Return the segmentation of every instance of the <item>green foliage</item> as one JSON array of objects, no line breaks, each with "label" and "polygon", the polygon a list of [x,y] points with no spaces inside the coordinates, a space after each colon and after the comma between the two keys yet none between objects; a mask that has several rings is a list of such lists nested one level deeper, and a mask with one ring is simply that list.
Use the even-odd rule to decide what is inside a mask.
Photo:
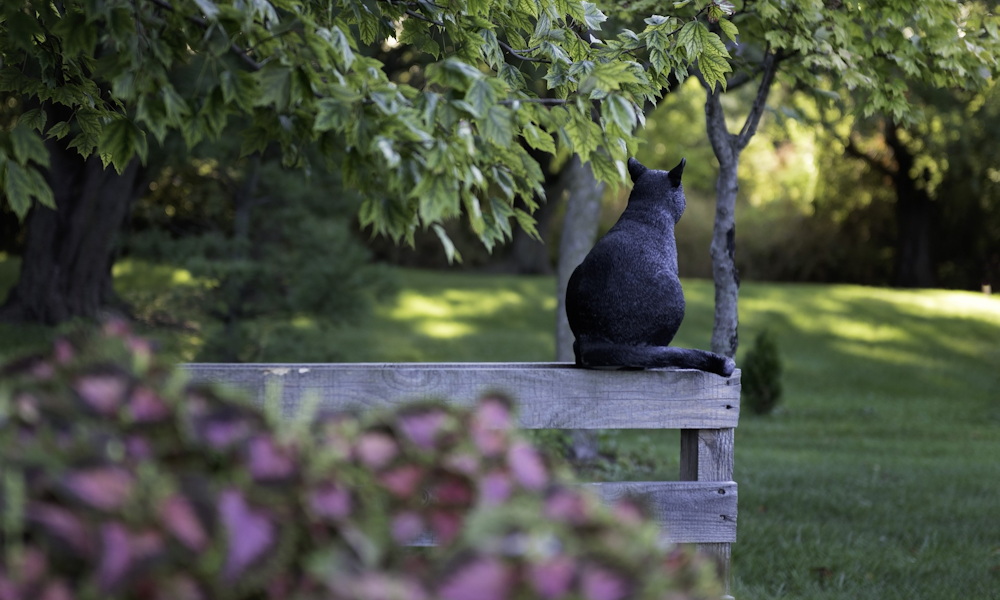
[{"label": "green foliage", "polygon": [[755,338],[753,345],[746,353],[740,366],[742,370],[742,396],[741,405],[749,408],[752,413],[759,415],[770,414],[781,400],[782,392],[782,364],[776,339],[770,329],[762,329]]},{"label": "green foliage", "polygon": [[[600,164],[599,176],[620,183],[626,158],[634,152],[643,108],[697,63],[708,82],[724,84],[730,55],[710,24],[723,22],[732,9],[727,3],[707,2],[692,17],[651,16],[640,31],[602,32],[605,15],[591,2],[575,0],[530,0],[513,4],[496,0],[461,0],[450,4],[339,0],[320,6],[305,2],[178,0],[137,3],[117,0],[95,4],[78,0],[57,4],[30,0],[4,3],[0,18],[0,90],[10,98],[11,123],[29,133],[32,146],[53,138],[120,170],[135,156],[145,159],[153,140],[162,145],[171,131],[180,133],[189,147],[220,135],[229,121],[244,119],[242,154],[247,155],[278,144],[286,166],[308,166],[307,146],[336,150],[325,157],[337,159],[348,183],[365,195],[359,211],[362,224],[396,239],[412,241],[415,230],[464,213],[487,248],[510,236],[512,219],[531,230],[529,215],[512,207],[516,198],[525,199],[529,213],[542,195],[542,170],[521,141],[548,152],[574,153]],[[33,198],[49,201],[30,157],[0,144],[8,181],[8,202],[22,217]],[[51,122],[57,105],[68,108],[69,118]],[[737,33],[731,23],[723,29],[730,38]]]},{"label": "green foliage", "polygon": [[167,167],[155,181],[155,189],[136,206],[129,253],[156,262],[173,262],[203,284],[174,287],[168,301],[183,312],[199,314],[205,338],[196,360],[214,362],[246,362],[279,361],[328,362],[344,359],[339,347],[330,343],[331,333],[337,326],[366,319],[376,298],[392,290],[392,279],[384,265],[377,265],[349,227],[350,213],[357,207],[357,198],[345,192],[330,199],[330,192],[343,186],[335,175],[317,170],[308,176],[281,168],[276,160],[236,160],[222,142],[203,149],[202,157]]},{"label": "green foliage", "polygon": [[[988,84],[996,72],[1000,35],[997,17],[986,2],[957,2],[943,0],[915,3],[904,0],[881,1],[876,7],[864,2],[814,2],[789,4],[775,0],[754,3],[734,19],[739,26],[741,40],[778,53],[783,59],[781,70],[798,83],[799,89],[812,92],[828,101],[850,95],[855,98],[859,112],[865,116],[881,113],[903,122],[918,120],[921,112],[911,99],[912,86],[917,83],[943,89],[981,89]],[[737,60],[736,70],[752,70],[756,62],[752,51]]]},{"label": "green foliage", "polygon": [[[57,340],[51,353],[0,366],[0,458],[3,464],[0,587],[13,598],[197,598],[370,599],[563,598],[710,599],[720,595],[712,564],[677,548],[661,549],[658,528],[629,500],[605,507],[517,434],[509,400],[487,396],[471,411],[425,403],[402,407],[392,414],[318,417],[305,411],[289,422],[279,422],[280,407],[257,408],[212,386],[186,385],[178,374],[158,360],[147,341],[133,336],[123,324],[111,322],[89,338]],[[438,545],[419,550],[406,545],[430,533]]]}]

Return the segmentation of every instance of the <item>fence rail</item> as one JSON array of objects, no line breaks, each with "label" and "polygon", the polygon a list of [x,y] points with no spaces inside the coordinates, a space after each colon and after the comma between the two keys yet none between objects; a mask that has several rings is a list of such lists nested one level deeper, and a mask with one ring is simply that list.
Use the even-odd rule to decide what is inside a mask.
[{"label": "fence rail", "polygon": [[606,500],[627,494],[645,498],[662,528],[665,542],[696,543],[718,559],[725,582],[729,582],[730,544],[736,541],[738,486],[733,480],[734,430],[739,420],[740,370],[727,378],[700,371],[669,369],[638,371],[581,370],[568,363],[390,363],[322,364],[227,364],[197,363],[184,366],[194,380],[233,384],[261,402],[271,394],[277,395],[283,414],[293,416],[306,401],[315,402],[319,411],[353,411],[390,407],[418,399],[439,398],[457,405],[471,405],[485,393],[500,392],[516,400],[521,427],[532,429],[680,429],[680,481],[589,483]]}]

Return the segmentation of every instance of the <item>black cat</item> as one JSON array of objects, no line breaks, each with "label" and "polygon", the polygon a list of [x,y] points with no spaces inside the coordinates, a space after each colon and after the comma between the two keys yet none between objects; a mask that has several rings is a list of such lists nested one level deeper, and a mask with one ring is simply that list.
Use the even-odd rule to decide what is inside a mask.
[{"label": "black cat", "polygon": [[732,374],[736,363],[730,358],[707,351],[669,346],[684,318],[685,302],[678,272],[674,227],[686,206],[681,180],[685,159],[670,171],[650,170],[633,158],[628,160],[628,169],[634,185],[626,208],[616,224],[595,245],[584,260],[574,271],[568,283],[565,306],[570,326],[576,338],[574,349],[577,366],[596,368],[644,368],[673,367],[698,369],[726,376]]}]

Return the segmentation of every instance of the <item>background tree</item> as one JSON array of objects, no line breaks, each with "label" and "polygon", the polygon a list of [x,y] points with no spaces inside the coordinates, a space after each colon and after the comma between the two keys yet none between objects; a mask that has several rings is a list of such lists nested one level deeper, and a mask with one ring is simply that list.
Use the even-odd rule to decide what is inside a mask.
[{"label": "background tree", "polygon": [[[769,1],[747,2],[735,10],[731,22],[720,16],[717,27],[739,51],[733,53],[729,90],[756,81],[757,93],[739,133],[730,133],[716,81],[703,77],[707,94],[705,108],[708,134],[720,166],[717,188],[717,213],[712,244],[713,270],[716,287],[716,314],[711,350],[734,357],[738,344],[737,292],[739,280],[735,265],[735,208],[739,155],[756,131],[770,89],[778,74],[801,91],[836,97],[842,93],[852,95],[854,109],[866,117],[877,113],[894,122],[910,123],[920,118],[909,97],[913,81],[936,88],[978,89],[988,84],[996,67],[996,52],[1000,47],[997,21],[984,3],[961,3],[944,0],[916,3],[889,0],[874,6],[860,2],[817,2],[789,4]],[[920,264],[922,248],[917,244],[912,255],[899,257]],[[733,22],[739,27],[738,43],[731,29]],[[909,172],[904,164],[900,172]]]},{"label": "background tree", "polygon": [[155,303],[136,298],[137,318],[165,325],[184,326],[175,315],[205,314],[207,322],[218,326],[198,325],[204,342],[195,360],[210,362],[330,362],[344,359],[340,347],[329,342],[337,326],[367,318],[377,297],[392,289],[392,279],[384,265],[371,262],[371,254],[350,230],[359,199],[348,191],[330,194],[343,187],[335,172],[318,171],[306,182],[298,172],[282,169],[278,158],[265,153],[238,159],[238,145],[226,138],[211,144],[200,144],[196,151],[163,169],[136,206],[124,247],[130,257],[186,269],[201,286],[189,286]]},{"label": "background tree", "polygon": [[[308,166],[307,147],[317,147],[323,157],[343,157],[338,165],[347,184],[361,191],[360,223],[397,240],[411,240],[418,227],[438,232],[447,253],[454,249],[439,223],[460,215],[488,248],[511,236],[513,220],[530,232],[544,174],[527,149],[578,154],[604,182],[624,179],[624,161],[635,149],[634,132],[643,120],[639,107],[656,100],[667,80],[698,60],[708,81],[719,82],[728,68],[721,42],[701,21],[651,16],[642,32],[626,31],[603,40],[580,32],[598,30],[605,17],[592,2],[532,0],[515,4],[485,0],[436,4],[393,1],[366,3],[344,0],[319,7],[300,1],[242,3],[205,0],[170,0],[48,3],[32,0],[4,4],[0,16],[0,90],[5,96],[5,136],[0,142],[0,177],[7,202],[20,217],[30,212],[21,276],[1,312],[7,319],[55,322],[74,316],[91,316],[107,304],[115,229],[142,186],[141,164],[170,132],[178,132],[189,146],[220,135],[232,117],[246,118],[241,154],[262,152],[275,143],[286,167]],[[401,44],[430,58],[407,77],[394,79],[370,49]],[[695,46],[682,42],[693,31],[711,43]],[[194,81],[176,82],[180,69],[197,74]],[[78,254],[81,247],[95,249],[86,259]]]}]

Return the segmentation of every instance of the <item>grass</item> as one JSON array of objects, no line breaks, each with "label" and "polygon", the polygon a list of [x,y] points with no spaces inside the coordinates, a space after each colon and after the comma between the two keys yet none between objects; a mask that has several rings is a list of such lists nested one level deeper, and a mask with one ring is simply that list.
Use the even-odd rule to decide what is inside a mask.
[{"label": "grass", "polygon": [[[741,335],[747,348],[756,332],[766,327],[774,332],[783,359],[785,399],[773,416],[752,417],[745,413],[737,432],[736,480],[740,483],[739,541],[733,546],[734,594],[738,599],[907,599],[998,598],[1000,587],[1000,319],[1000,298],[961,292],[891,290],[853,286],[746,284],[741,292]],[[378,306],[370,323],[336,329],[331,338],[351,361],[547,361],[553,358],[554,283],[551,279],[433,272],[402,271],[400,293]],[[605,444],[621,458],[615,476],[666,478],[676,474],[676,439],[671,432],[631,432],[606,436]],[[706,281],[686,281],[689,312],[676,343],[706,348],[711,326],[712,286]],[[155,291],[157,285],[176,287],[175,273],[167,268],[153,282],[150,268],[122,268],[119,282]],[[168,344],[182,355],[198,345],[198,330],[168,331]],[[0,356],[18,346],[9,327],[0,328]],[[12,278],[11,261],[0,260],[0,292]],[[48,333],[38,330],[26,335],[42,338]]]}]

